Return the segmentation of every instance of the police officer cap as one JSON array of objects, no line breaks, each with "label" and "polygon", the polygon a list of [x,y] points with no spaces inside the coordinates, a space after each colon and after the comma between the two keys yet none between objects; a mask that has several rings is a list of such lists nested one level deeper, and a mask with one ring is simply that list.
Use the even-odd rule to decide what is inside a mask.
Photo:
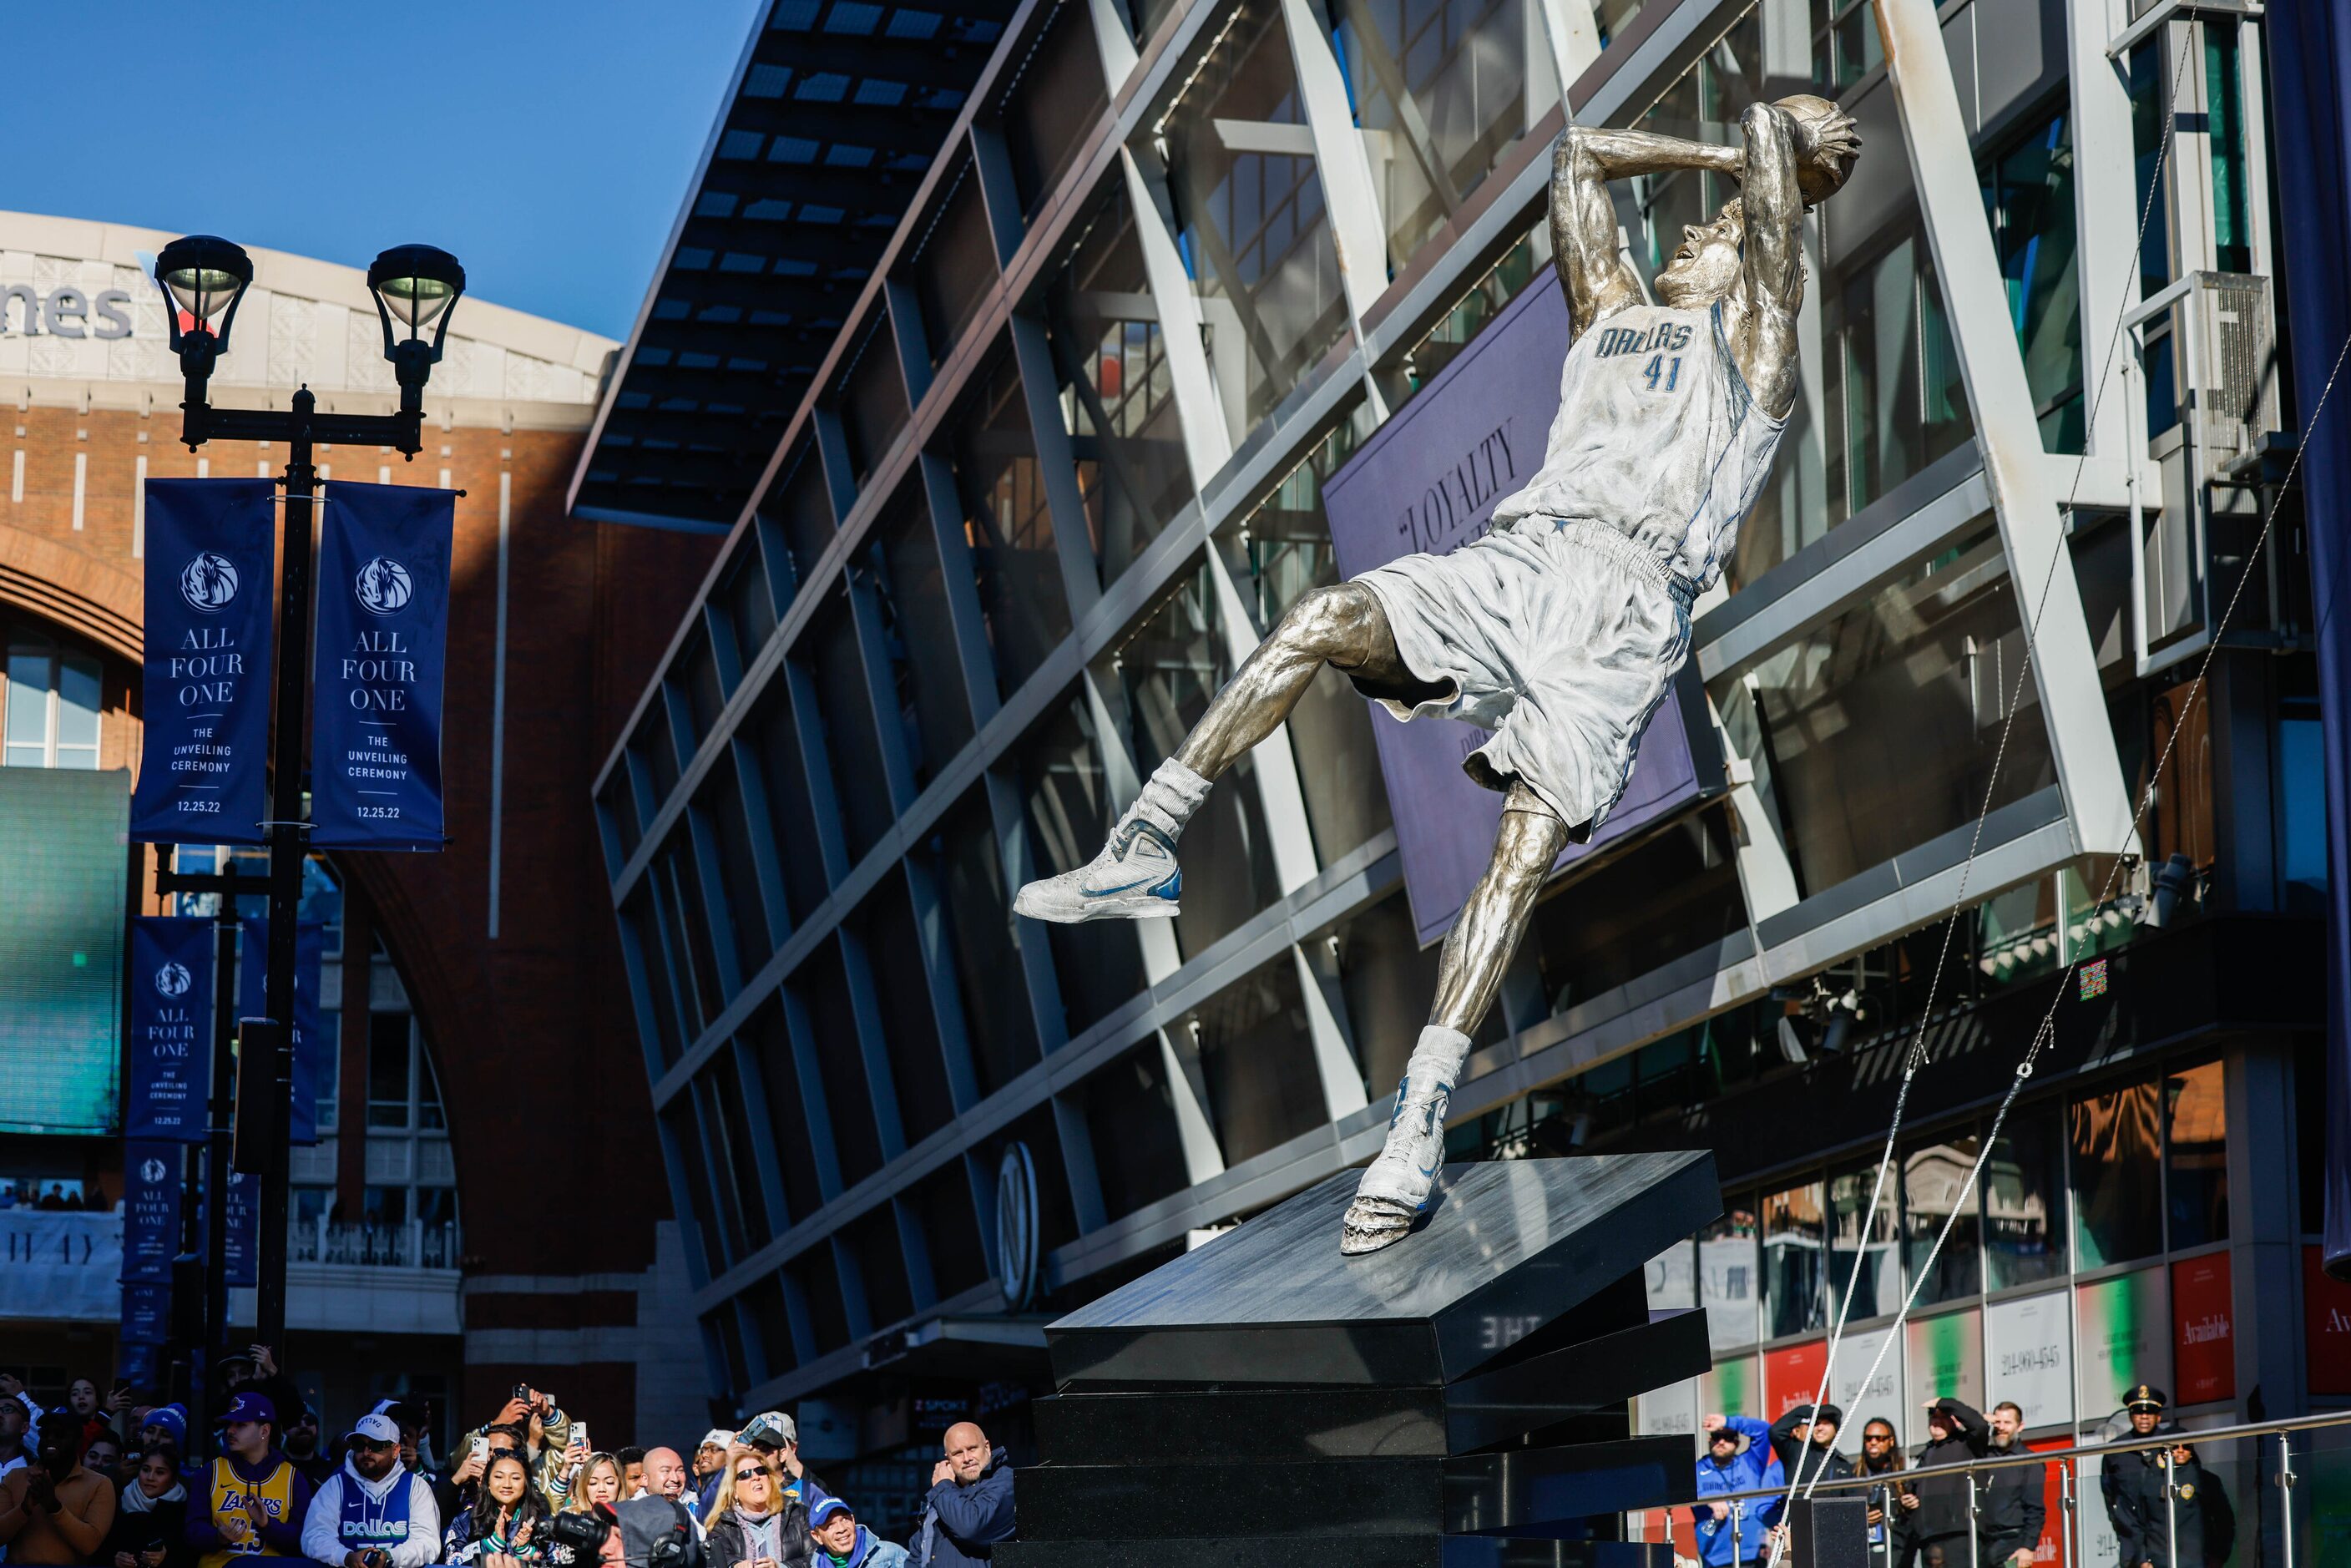
[{"label": "police officer cap", "polygon": [[2127,1390],[2123,1397],[2126,1410],[2134,1412],[2144,1409],[2160,1412],[2168,1406],[2168,1398],[2163,1391],[2147,1383],[2141,1383]]}]

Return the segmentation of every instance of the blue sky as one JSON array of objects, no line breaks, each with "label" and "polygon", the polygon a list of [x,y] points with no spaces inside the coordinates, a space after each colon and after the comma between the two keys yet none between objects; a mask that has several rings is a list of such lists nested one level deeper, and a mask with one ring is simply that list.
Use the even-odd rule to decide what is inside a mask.
[{"label": "blue sky", "polygon": [[125,5],[10,5],[4,29],[14,68],[0,99],[0,143],[10,147],[0,207],[222,236],[362,267],[386,245],[419,240],[453,250],[468,268],[470,293],[620,339],[628,334],[761,0],[413,0],[395,6],[340,0],[220,0],[196,6],[133,0]]}]

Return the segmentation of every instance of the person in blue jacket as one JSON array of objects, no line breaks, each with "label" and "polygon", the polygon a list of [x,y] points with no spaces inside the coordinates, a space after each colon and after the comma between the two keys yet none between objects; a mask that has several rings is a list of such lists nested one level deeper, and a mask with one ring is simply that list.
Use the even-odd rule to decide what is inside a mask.
[{"label": "person in blue jacket", "polygon": [[1015,1531],[1014,1477],[1011,1466],[994,1449],[977,1424],[964,1421],[949,1428],[945,1438],[946,1456],[934,1469],[932,1487],[911,1548],[914,1568],[975,1568],[991,1562],[993,1543],[1012,1539]]},{"label": "person in blue jacket", "polygon": [[1781,1484],[1784,1472],[1771,1448],[1771,1430],[1763,1422],[1747,1416],[1709,1414],[1700,1422],[1708,1442],[1706,1456],[1698,1461],[1697,1503],[1693,1510],[1700,1561],[1709,1568],[1742,1568],[1768,1558],[1769,1534],[1780,1517],[1782,1500],[1749,1500],[1738,1503],[1706,1500],[1712,1495],[1755,1490]]}]

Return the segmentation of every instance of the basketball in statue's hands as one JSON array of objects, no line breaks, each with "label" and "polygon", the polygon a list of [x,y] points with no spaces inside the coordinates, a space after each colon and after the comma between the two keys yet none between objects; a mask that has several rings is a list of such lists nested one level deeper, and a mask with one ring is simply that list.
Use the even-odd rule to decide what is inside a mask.
[{"label": "basketball in statue's hands", "polygon": [[1845,183],[1862,146],[1853,118],[1831,100],[1809,94],[1794,94],[1777,100],[1777,105],[1796,120],[1799,151],[1798,183],[1806,205],[1815,205],[1836,193]]}]

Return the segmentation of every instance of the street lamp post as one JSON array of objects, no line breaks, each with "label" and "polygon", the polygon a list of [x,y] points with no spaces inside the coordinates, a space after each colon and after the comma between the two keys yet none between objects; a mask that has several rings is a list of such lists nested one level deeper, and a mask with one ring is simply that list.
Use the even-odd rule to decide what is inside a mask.
[{"label": "street lamp post", "polygon": [[[298,909],[306,852],[303,807],[315,494],[315,442],[389,444],[412,460],[422,448],[423,390],[442,352],[453,308],[466,286],[463,268],[448,252],[421,245],[398,246],[379,256],[367,276],[402,400],[391,414],[321,413],[306,384],[285,410],[216,408],[206,398],[209,377],[226,347],[237,308],[254,272],[243,247],[212,235],[193,235],[168,244],[156,260],[155,276],[167,296],[170,341],[185,378],[183,439],[192,452],[213,438],[287,442],[275,736],[269,811],[266,988],[266,1029],[256,1032],[270,1055],[257,1071],[239,1071],[236,1167],[262,1177],[258,1228],[256,1331],[259,1341],[282,1351],[286,1305],[289,1122]],[[225,1179],[216,1141],[207,1184],[215,1214],[225,1203]],[[225,1269],[216,1240],[211,1268]],[[360,998],[365,998],[365,955],[360,955]]]}]

